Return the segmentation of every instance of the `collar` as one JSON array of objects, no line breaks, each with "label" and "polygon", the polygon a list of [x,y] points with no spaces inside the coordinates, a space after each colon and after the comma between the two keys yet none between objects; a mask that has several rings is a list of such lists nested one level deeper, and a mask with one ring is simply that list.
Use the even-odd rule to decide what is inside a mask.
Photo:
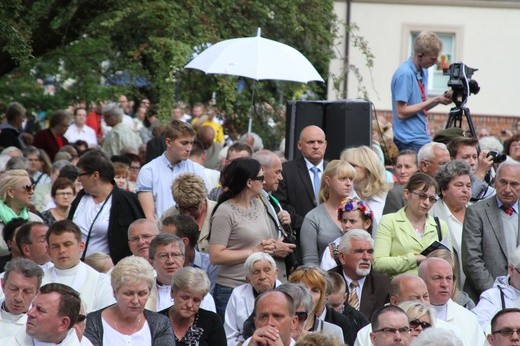
[{"label": "collar", "polygon": [[311,163],[310,161],[305,158],[304,157],[305,164],[306,162],[307,171],[311,171],[309,170],[313,167],[315,167],[319,168],[320,172],[320,174],[322,174],[324,170],[324,160],[322,159],[320,163],[317,165],[316,166]]},{"label": "collar", "polygon": [[182,169],[186,164],[188,160],[182,160],[175,164],[173,164],[168,160],[166,156],[166,152],[164,152],[163,155],[160,156],[161,164],[167,167],[171,170],[173,171],[176,167],[178,167]]},{"label": "collar", "polygon": [[[347,293],[349,290],[349,286],[352,281],[355,281],[349,277],[347,275],[344,270],[342,270],[342,274],[344,279],[346,283]],[[366,279],[366,276],[358,280],[354,280],[356,281],[357,281],[359,285],[360,290],[363,286]]]},{"label": "collar", "polygon": [[[510,207],[512,207],[517,215],[518,215],[519,205],[518,200]],[[495,196],[499,210],[504,205],[497,196]]]}]

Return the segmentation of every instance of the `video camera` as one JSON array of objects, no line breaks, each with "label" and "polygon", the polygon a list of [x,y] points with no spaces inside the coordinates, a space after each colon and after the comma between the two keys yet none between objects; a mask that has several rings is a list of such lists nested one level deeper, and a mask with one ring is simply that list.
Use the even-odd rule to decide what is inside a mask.
[{"label": "video camera", "polygon": [[443,73],[445,75],[449,75],[450,77],[447,84],[452,90],[452,99],[457,106],[464,104],[467,98],[471,94],[478,94],[480,88],[477,81],[471,79],[474,72],[479,70],[474,68],[469,67],[461,62],[450,64],[449,68],[444,70]]}]

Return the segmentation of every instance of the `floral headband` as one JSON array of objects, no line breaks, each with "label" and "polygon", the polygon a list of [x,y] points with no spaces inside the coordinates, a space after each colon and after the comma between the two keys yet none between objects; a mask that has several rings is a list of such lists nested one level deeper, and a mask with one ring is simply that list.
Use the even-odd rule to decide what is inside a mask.
[{"label": "floral headband", "polygon": [[367,204],[363,201],[356,198],[352,199],[349,199],[343,202],[338,209],[338,220],[341,220],[343,212],[348,212],[356,210],[360,210],[365,217],[371,220],[375,219],[374,218],[374,214],[373,212]]}]

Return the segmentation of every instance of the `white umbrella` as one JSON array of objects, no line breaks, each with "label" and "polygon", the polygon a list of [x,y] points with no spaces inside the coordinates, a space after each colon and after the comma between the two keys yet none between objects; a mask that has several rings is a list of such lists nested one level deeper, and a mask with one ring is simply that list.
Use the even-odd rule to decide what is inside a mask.
[{"label": "white umbrella", "polygon": [[[285,44],[261,37],[261,31],[258,27],[257,36],[225,40],[213,45],[194,58],[185,68],[197,69],[209,74],[222,74],[240,76],[258,80],[279,80],[306,83],[310,81],[324,81],[311,63],[297,50]],[[252,119],[250,114],[248,132],[251,132]],[[254,98],[254,86],[252,98]]]},{"label": "white umbrella", "polygon": [[310,81],[324,81],[311,63],[297,50],[285,44],[264,38],[260,36],[261,31],[259,27],[257,36],[252,37],[231,39],[223,41],[211,46],[193,59],[185,68],[198,69],[208,74],[222,74],[240,76],[258,80],[280,80],[306,83]]}]

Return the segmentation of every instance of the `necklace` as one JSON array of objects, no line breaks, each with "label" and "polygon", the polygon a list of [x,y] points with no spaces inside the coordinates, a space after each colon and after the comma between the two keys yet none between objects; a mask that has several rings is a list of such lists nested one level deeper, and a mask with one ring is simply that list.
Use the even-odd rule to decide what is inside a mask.
[{"label": "necklace", "polygon": [[[135,328],[129,335],[131,336],[132,335],[138,331],[141,320],[141,316],[139,316],[136,327]],[[120,331],[116,320],[118,318],[114,318],[114,322],[116,330],[119,334],[126,335],[128,334],[123,333]]]},{"label": "necklace", "polygon": [[184,336],[180,338],[178,338],[173,327],[174,323],[174,317],[173,312],[174,311],[170,310],[169,317],[171,321],[174,337],[177,344],[181,344],[181,342],[188,345],[195,344],[200,338],[203,332],[203,329],[197,326],[199,315],[198,311],[194,318],[193,322],[187,329]]}]

